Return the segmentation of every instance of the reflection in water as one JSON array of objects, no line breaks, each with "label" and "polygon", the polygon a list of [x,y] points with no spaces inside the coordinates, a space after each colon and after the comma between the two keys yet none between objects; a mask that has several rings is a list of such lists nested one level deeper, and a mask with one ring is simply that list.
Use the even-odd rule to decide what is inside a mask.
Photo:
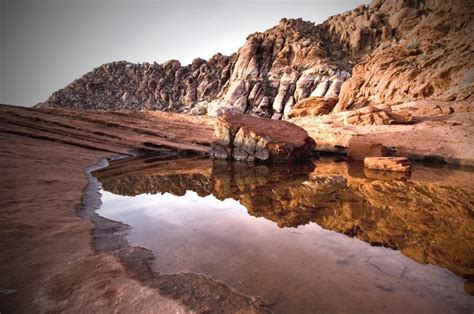
[{"label": "reflection in water", "polygon": [[[465,171],[415,167],[412,178],[395,177],[391,174],[363,170],[360,166],[321,160],[316,164],[266,166],[242,163],[213,162],[203,159],[182,159],[164,162],[147,159],[118,161],[94,174],[103,184],[103,205],[99,213],[108,218],[125,222],[133,227],[129,237],[131,243],[152,249],[156,254],[155,269],[161,272],[191,272],[202,273],[249,294],[263,296],[277,311],[354,310],[395,310],[473,311],[473,298],[462,292],[463,280],[438,267],[418,265],[394,251],[374,246],[381,246],[398,250],[416,262],[447,268],[460,277],[472,280],[474,273],[474,193],[469,185],[474,175]],[[365,241],[373,246],[345,237],[340,233]]]}]

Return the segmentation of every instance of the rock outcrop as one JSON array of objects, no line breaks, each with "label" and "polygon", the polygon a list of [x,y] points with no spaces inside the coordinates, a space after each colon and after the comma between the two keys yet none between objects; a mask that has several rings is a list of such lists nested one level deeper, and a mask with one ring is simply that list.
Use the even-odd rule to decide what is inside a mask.
[{"label": "rock outcrop", "polygon": [[[474,37],[474,5],[472,1],[465,0],[449,1],[386,1],[376,0],[359,12],[369,20],[380,20],[385,25],[382,30],[363,31],[367,43],[375,48],[360,62],[352,70],[352,77],[341,87],[340,100],[334,112],[338,112],[363,106],[367,103],[378,104],[396,104],[419,99],[460,100],[473,99],[474,83],[474,60],[472,56]],[[355,49],[347,39],[344,46]]]},{"label": "rock outcrop", "polygon": [[[472,135],[474,131],[474,119],[472,101],[447,101],[419,100],[392,106],[376,106],[382,108],[387,116],[404,118],[406,122],[396,123],[392,117],[385,123],[377,118],[381,111],[373,111],[373,106],[321,116],[308,116],[292,118],[288,120],[304,128],[317,144],[317,150],[334,153],[347,153],[348,148],[355,143],[381,144],[389,148],[394,156],[407,157],[411,160],[432,161],[468,166],[474,166],[474,139]],[[351,119],[357,117],[356,121]]]},{"label": "rock outcrop", "polygon": [[182,66],[178,60],[171,60],[162,64],[154,63],[135,64],[124,61],[114,62],[102,65],[73,82],[61,90],[54,93],[41,107],[57,106],[75,109],[110,110],[157,110],[181,112],[185,110],[186,106],[191,106],[201,101],[209,101],[215,98],[229,77],[232,58],[217,54],[207,61],[199,58],[194,60],[190,65]]},{"label": "rock outcrop", "polygon": [[142,153],[169,157],[183,155],[210,155],[210,146],[213,140],[213,126],[215,118],[210,117],[194,116],[160,112],[130,112],[126,114],[114,112],[80,111],[61,109],[37,109],[0,105],[0,132],[7,134],[18,135],[43,141],[49,141],[62,144],[66,147],[79,147],[95,151],[101,151],[109,154],[131,156]]},{"label": "rock outcrop", "polygon": [[319,26],[297,19],[282,19],[278,25],[264,32],[250,35],[244,45],[237,53],[229,57],[217,54],[207,61],[197,58],[189,65],[183,66],[176,60],[171,60],[161,64],[134,64],[123,61],[103,65],[86,74],[63,89],[55,93],[39,107],[65,107],[77,109],[121,110],[158,110],[184,112],[198,114],[219,115],[230,112],[239,113],[250,113],[261,116],[279,118],[288,113],[297,101],[310,96],[323,97],[337,97],[343,82],[349,78],[351,65],[343,58],[343,54],[333,53],[327,44]]},{"label": "rock outcrop", "polygon": [[228,159],[250,161],[292,162],[309,158],[315,146],[314,142],[302,128],[285,121],[275,121],[243,114],[229,114],[221,116],[215,125],[214,140],[212,144],[212,157],[218,159]]},{"label": "rock outcrop", "polygon": [[292,110],[291,110],[287,116],[289,118],[301,117],[308,116],[318,116],[328,114],[333,110],[339,99],[335,98],[313,97],[309,97],[300,100],[296,104]]},{"label": "rock outcrop", "polygon": [[[299,19],[282,19],[278,25],[266,31],[251,34],[238,52],[230,56],[217,54],[207,61],[199,58],[184,66],[174,59],[161,64],[134,64],[123,61],[102,65],[53,94],[41,107],[64,107],[76,109],[115,110],[161,110],[213,115],[228,113],[246,113],[276,119],[312,114],[316,115],[358,109],[365,106],[392,105],[418,99],[472,100],[474,88],[473,29],[474,13],[472,1],[458,0],[447,3],[431,0],[409,1],[391,0],[387,1],[375,0],[369,5],[362,5],[349,12],[333,16],[319,26]],[[356,116],[350,119],[352,124],[387,124],[394,119],[384,111],[368,112],[364,117]],[[310,100],[320,99],[313,111]],[[334,100],[338,104],[331,109]]]}]

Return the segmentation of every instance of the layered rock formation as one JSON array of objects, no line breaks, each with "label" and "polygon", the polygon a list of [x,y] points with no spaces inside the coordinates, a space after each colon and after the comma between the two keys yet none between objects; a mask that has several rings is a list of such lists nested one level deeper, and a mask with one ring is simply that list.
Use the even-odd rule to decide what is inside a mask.
[{"label": "layered rock formation", "polygon": [[101,151],[110,154],[131,156],[142,153],[153,154],[160,156],[195,155],[208,155],[213,137],[213,117],[185,116],[173,113],[155,112],[131,112],[127,113],[99,112],[90,111],[86,112],[62,109],[35,109],[0,105],[0,132],[32,138],[41,141],[49,141],[66,145],[65,147],[79,147],[93,151]]},{"label": "layered rock formation", "polygon": [[[358,150],[361,144],[374,145],[380,144],[386,146],[394,156],[407,157],[412,160],[431,161],[469,166],[474,166],[474,139],[471,135],[474,131],[474,119],[472,102],[468,100],[464,101],[447,101],[419,100],[399,105],[388,106],[384,105],[366,107],[329,115],[296,117],[290,119],[289,121],[304,128],[316,142],[318,151],[342,153],[347,153],[354,149]],[[359,155],[358,160],[370,155]],[[384,156],[379,154],[374,156]]]},{"label": "layered rock formation", "polygon": [[[361,9],[369,21],[382,21],[386,25],[381,31],[381,37],[378,38],[379,30],[365,28],[362,34],[371,45],[376,47],[360,62],[353,69],[353,76],[342,88],[339,102],[335,112],[356,108],[370,103],[377,104],[395,104],[418,99],[461,100],[472,99],[474,88],[474,60],[472,56],[474,37],[474,4],[470,1],[387,1],[375,0],[367,7]],[[346,46],[354,48],[347,39]]]},{"label": "layered rock formation", "polygon": [[[428,0],[421,1],[375,0],[370,4],[330,18],[319,26],[297,19],[282,19],[278,25],[264,32],[251,34],[237,53],[229,57],[217,54],[207,61],[197,58],[190,65],[182,66],[176,59],[160,64],[133,64],[125,62],[113,62],[95,69],[54,94],[41,107],[65,107],[79,109],[122,110],[162,110],[214,115],[230,112],[242,112],[278,119],[288,117],[294,107],[307,107],[306,98],[333,99],[322,108],[298,114],[324,114],[355,109],[369,105],[385,104],[389,105],[422,98],[453,100],[471,99],[474,88],[473,72],[473,4],[466,0],[445,2]],[[333,109],[333,102],[339,100]]]},{"label": "layered rock formation", "polygon": [[342,58],[343,54],[331,53],[318,27],[307,21],[282,19],[279,25],[265,32],[252,34],[238,53],[228,57],[217,54],[207,61],[197,58],[189,65],[183,66],[176,60],[171,60],[161,64],[133,64],[123,61],[106,64],[88,73],[65,88],[53,94],[42,106],[63,106],[78,109],[129,110],[167,110],[200,114],[219,115],[226,112],[247,112],[262,116],[279,118],[288,113],[296,102],[309,96],[318,96],[337,97],[341,84],[351,75],[346,71],[351,66]]}]

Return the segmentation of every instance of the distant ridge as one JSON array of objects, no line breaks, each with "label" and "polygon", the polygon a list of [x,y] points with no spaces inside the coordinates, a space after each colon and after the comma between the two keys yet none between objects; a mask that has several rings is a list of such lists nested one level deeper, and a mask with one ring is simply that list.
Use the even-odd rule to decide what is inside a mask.
[{"label": "distant ridge", "polygon": [[135,64],[122,61],[105,64],[89,72],[55,93],[46,101],[36,106],[42,107],[60,107],[84,110],[156,110],[218,115],[224,112],[243,112],[276,119],[285,118],[299,101],[312,97],[332,100],[331,113],[379,104],[390,105],[421,99],[434,99],[448,101],[473,100],[474,82],[474,17],[473,2],[466,0],[443,1],[429,0],[393,0],[385,1],[377,0],[368,5],[362,5],[351,11],[331,17],[320,25],[298,19],[282,19],[278,25],[266,31],[249,35],[244,45],[232,56],[214,55],[210,60],[194,59],[190,65],[182,66],[176,59],[160,64]]}]

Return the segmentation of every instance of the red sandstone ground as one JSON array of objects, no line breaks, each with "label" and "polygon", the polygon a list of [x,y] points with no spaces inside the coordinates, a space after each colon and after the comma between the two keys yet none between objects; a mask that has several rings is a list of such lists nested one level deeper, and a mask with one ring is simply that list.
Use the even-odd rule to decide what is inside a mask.
[{"label": "red sandstone ground", "polygon": [[[83,171],[84,167],[94,164],[102,157],[119,154],[132,155],[145,149],[165,157],[178,153],[187,154],[208,153],[213,136],[213,118],[157,112],[139,113],[124,113],[37,109],[31,109],[0,105],[0,189],[3,193],[0,202],[0,312],[94,312],[112,308],[118,311],[145,311],[151,309],[162,312],[188,311],[257,312],[262,310],[258,300],[240,295],[226,287],[196,275],[156,276],[142,270],[137,271],[129,266],[142,262],[146,255],[137,258],[132,248],[119,254],[99,252],[94,248],[94,223],[76,215],[87,181]],[[420,121],[411,125],[374,125],[363,130],[387,146],[397,139],[389,133],[405,130],[403,140],[393,144],[401,147],[397,154],[407,153],[443,156],[448,161],[462,161],[461,164],[472,164],[473,156],[470,146],[471,114],[462,112],[439,116],[429,113],[414,115]],[[347,145],[345,138],[351,139],[360,126],[339,125],[336,118],[333,124],[315,124],[309,119],[295,119],[316,141],[320,148],[333,147],[338,144]],[[441,146],[430,145],[437,138]],[[451,148],[452,152],[442,151],[442,147]],[[431,136],[418,136],[421,131]]]},{"label": "red sandstone ground", "polygon": [[[259,311],[258,303],[252,299],[236,294],[227,288],[202,278],[175,277],[167,280],[166,285],[187,283],[185,292],[189,295],[167,293],[163,297],[163,284],[156,286],[138,280],[123,266],[118,257],[96,251],[92,240],[94,225],[91,221],[78,217],[75,212],[80,205],[84,187],[88,184],[82,168],[97,162],[100,158],[117,153],[128,153],[130,149],[140,148],[137,143],[150,136],[135,132],[129,133],[131,126],[140,123],[131,118],[109,115],[104,119],[111,123],[116,118],[121,120],[122,127],[107,126],[95,121],[97,127],[111,135],[120,135],[122,139],[109,139],[93,133],[95,129],[79,130],[78,124],[89,123],[76,117],[60,118],[26,109],[2,106],[0,129],[0,189],[2,193],[0,200],[0,313],[66,312],[99,312],[111,308],[123,312],[143,312],[151,309],[155,312],[176,312],[203,311],[213,308],[223,311],[252,312]],[[203,123],[192,120],[175,119],[172,115],[166,115],[166,128],[155,128],[163,133],[161,140],[165,141],[165,136],[172,137],[186,148],[193,145],[208,146],[191,143],[208,139],[206,132],[179,132],[187,122],[195,128],[198,122],[202,130],[206,128]],[[61,126],[52,122],[54,117],[63,122],[68,121],[67,125]],[[80,114],[84,119],[101,116],[99,114]],[[220,295],[220,300],[211,301],[204,297]],[[197,302],[192,294],[200,296],[206,302]],[[147,119],[157,119],[153,114]],[[133,133],[138,139],[129,137]],[[55,133],[48,131],[54,127]],[[87,140],[79,138],[86,135]],[[161,138],[154,136],[155,141]],[[150,121],[144,118],[140,121]]]}]

